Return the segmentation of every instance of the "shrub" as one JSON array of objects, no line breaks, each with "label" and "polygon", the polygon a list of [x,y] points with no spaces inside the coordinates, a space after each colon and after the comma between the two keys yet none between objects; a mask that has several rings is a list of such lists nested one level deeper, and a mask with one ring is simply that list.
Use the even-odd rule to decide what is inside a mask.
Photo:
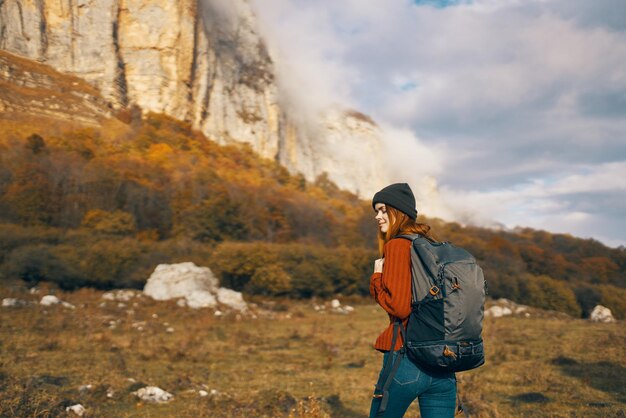
[{"label": "shrub", "polygon": [[580,316],[581,310],[578,304],[573,290],[564,281],[560,281],[553,279],[548,276],[539,276],[527,275],[520,283],[520,296],[521,302],[526,304],[544,309],[554,310],[564,312],[574,316]]},{"label": "shrub", "polygon": [[221,285],[241,292],[257,270],[258,269],[265,266],[277,264],[277,258],[274,248],[271,244],[253,243],[221,243],[211,255],[209,264],[212,269],[221,279]]},{"label": "shrub", "polygon": [[626,319],[626,289],[620,288],[610,285],[603,285],[598,287],[601,297],[600,304],[610,309],[615,318],[620,319]]},{"label": "shrub", "polygon": [[247,284],[244,289],[247,293],[265,295],[271,295],[278,296],[290,293],[292,289],[292,278],[278,265],[270,265],[258,268],[252,276],[251,280]]},{"label": "shrub", "polygon": [[130,235],[136,232],[136,227],[134,218],[131,213],[117,210],[113,212],[110,212],[98,209],[87,211],[80,225],[96,232],[118,235]]},{"label": "shrub", "polygon": [[582,312],[582,317],[585,318],[589,317],[590,314],[594,307],[599,304],[602,298],[600,291],[596,288],[589,285],[580,285],[574,289],[575,296],[578,303],[581,308]]},{"label": "shrub", "polygon": [[59,258],[54,252],[57,247],[53,247],[45,245],[37,245],[35,246],[25,246],[17,249],[10,253],[3,267],[4,275],[10,278],[19,278],[33,284],[43,281],[50,281],[56,283],[63,289],[73,289],[84,285],[86,281],[79,273],[73,264]]}]

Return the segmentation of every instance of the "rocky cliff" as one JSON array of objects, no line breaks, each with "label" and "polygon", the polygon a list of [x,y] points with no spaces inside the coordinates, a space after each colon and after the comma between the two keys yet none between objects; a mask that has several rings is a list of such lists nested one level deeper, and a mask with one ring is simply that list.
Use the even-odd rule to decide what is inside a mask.
[{"label": "rocky cliff", "polygon": [[292,171],[299,171],[311,180],[324,172],[341,187],[368,196],[384,182],[380,151],[380,132],[372,121],[358,113],[332,110],[318,121],[297,124],[292,110],[282,104],[272,60],[256,27],[255,18],[246,0],[239,0],[0,0],[0,49],[50,66],[59,71],[85,80],[97,89],[112,109],[137,105],[145,111],[161,112],[191,123],[212,139],[220,143],[239,142],[249,143],[262,156],[275,159]]}]

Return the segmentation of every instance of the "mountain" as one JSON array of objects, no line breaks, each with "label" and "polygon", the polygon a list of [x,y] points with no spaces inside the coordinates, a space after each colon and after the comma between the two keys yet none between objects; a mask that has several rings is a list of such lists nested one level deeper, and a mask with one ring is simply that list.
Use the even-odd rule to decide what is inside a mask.
[{"label": "mountain", "polygon": [[[292,172],[300,172],[310,181],[324,173],[339,186],[365,196],[371,195],[386,182],[382,168],[381,131],[371,119],[354,111],[330,109],[315,120],[306,120],[283,100],[272,59],[258,30],[250,5],[244,0],[221,1],[175,0],[105,0],[95,1],[9,0],[0,2],[0,49],[50,67],[55,71],[82,79],[99,91],[84,100],[103,102],[111,113],[137,106],[145,112],[163,113],[186,122],[220,144],[247,143],[261,156],[275,160]],[[55,95],[36,76],[27,87],[40,90],[34,112],[54,117],[64,117],[46,104]],[[30,107],[14,103],[4,94],[5,118],[9,109],[18,114],[30,111]],[[0,73],[0,82],[12,83],[16,76],[9,71]],[[24,67],[24,62],[17,60],[11,64],[5,54],[3,67]],[[64,116],[76,120],[73,111]],[[36,97],[38,92],[30,90],[28,94]]]}]

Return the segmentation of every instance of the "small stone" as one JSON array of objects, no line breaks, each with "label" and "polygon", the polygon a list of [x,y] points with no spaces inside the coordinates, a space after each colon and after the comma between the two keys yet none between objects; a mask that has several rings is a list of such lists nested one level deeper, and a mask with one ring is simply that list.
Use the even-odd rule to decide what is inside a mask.
[{"label": "small stone", "polygon": [[23,306],[25,303],[25,301],[13,298],[4,298],[2,301],[2,307],[12,307]]},{"label": "small stone", "polygon": [[61,302],[56,296],[52,295],[47,295],[43,296],[40,302],[40,304],[45,306],[49,306],[61,303]]},{"label": "small stone", "polygon": [[209,393],[208,392],[204,390],[201,390],[198,392],[201,397],[205,397],[209,395]]},{"label": "small stone", "polygon": [[173,395],[167,392],[160,388],[153,386],[149,386],[142,388],[138,389],[137,391],[132,393],[142,400],[147,402],[154,403],[163,403],[171,401],[173,399]]},{"label": "small stone", "polygon": [[81,404],[77,404],[70,406],[66,407],[66,411],[68,412],[72,412],[77,415],[79,416],[83,416],[85,414],[86,410]]},{"label": "small stone", "polygon": [[167,333],[173,333],[175,331],[174,328],[170,327],[169,326],[166,330]]},{"label": "small stone", "polygon": [[338,309],[341,305],[340,301],[337,299],[333,299],[331,302],[331,307],[334,309]]}]

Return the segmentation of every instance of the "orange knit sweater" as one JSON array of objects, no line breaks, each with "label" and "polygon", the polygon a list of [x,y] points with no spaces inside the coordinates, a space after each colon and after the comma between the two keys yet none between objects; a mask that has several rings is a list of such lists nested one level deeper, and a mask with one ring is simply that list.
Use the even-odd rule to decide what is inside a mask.
[{"label": "orange knit sweater", "polygon": [[[370,281],[370,293],[376,301],[389,315],[390,323],[384,331],[377,337],[374,347],[380,351],[390,351],[393,334],[393,322],[395,318],[401,318],[406,326],[411,310],[411,270],[410,251],[411,241],[401,238],[395,238],[386,243],[383,250],[384,259],[383,272],[372,274]],[[398,350],[404,345],[400,334],[396,341],[394,351]]]}]

